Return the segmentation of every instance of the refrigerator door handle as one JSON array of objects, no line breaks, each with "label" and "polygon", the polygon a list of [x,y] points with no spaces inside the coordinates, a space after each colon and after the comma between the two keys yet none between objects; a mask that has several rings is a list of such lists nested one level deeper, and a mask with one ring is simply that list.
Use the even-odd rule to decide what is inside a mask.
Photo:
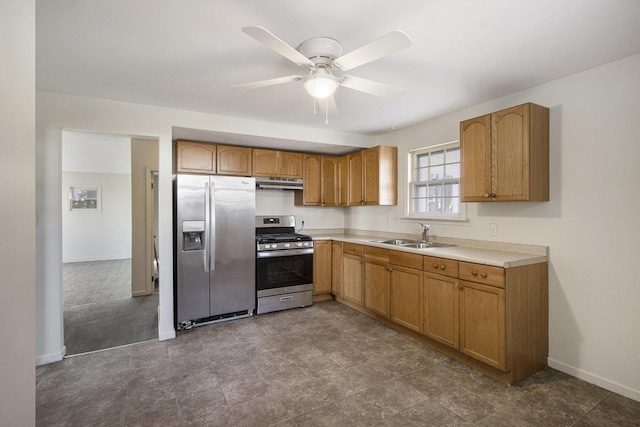
[{"label": "refrigerator door handle", "polygon": [[205,238],[204,257],[203,261],[204,263],[204,271],[208,273],[210,244],[209,234],[210,220],[210,206],[209,187],[209,183],[205,182],[204,186],[205,204],[205,233],[204,240]]},{"label": "refrigerator door handle", "polygon": [[216,266],[216,215],[215,208],[216,204],[215,195],[215,182],[210,182],[210,186],[208,192],[207,192],[210,200],[208,204],[209,208],[209,214],[210,218],[207,223],[210,228],[209,231],[209,267],[210,271],[214,271]]}]

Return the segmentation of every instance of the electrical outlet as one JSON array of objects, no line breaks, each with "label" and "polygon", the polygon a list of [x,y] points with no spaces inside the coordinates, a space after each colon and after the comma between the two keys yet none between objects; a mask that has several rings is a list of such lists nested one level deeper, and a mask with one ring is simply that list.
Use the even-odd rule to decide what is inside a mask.
[{"label": "electrical outlet", "polygon": [[387,217],[386,220],[386,225],[388,229],[391,225],[391,222],[389,217]]},{"label": "electrical outlet", "polygon": [[490,235],[492,236],[496,236],[497,234],[497,224],[495,223],[490,223]]}]

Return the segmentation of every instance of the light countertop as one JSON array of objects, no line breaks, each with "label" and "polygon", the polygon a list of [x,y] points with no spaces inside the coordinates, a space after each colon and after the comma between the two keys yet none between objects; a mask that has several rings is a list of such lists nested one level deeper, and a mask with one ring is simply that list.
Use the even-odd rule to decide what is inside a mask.
[{"label": "light countertop", "polygon": [[332,233],[323,233],[319,230],[307,233],[312,235],[314,240],[332,240],[350,243],[373,246],[386,249],[395,250],[436,257],[499,267],[508,268],[540,263],[548,261],[548,248],[544,246],[536,246],[472,240],[437,237],[433,240],[440,243],[450,244],[454,246],[427,248],[421,249],[404,247],[374,242],[376,240],[381,240],[397,238],[408,238],[404,236],[398,237],[376,234],[364,234],[360,232]]}]

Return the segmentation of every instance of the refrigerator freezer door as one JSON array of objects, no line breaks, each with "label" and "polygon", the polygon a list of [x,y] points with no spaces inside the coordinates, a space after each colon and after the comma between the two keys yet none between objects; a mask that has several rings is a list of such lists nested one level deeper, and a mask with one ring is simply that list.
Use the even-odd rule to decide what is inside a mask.
[{"label": "refrigerator freezer door", "polygon": [[[177,273],[176,293],[177,323],[206,317],[210,316],[209,295],[208,249],[209,245],[206,218],[205,190],[209,185],[209,177],[194,175],[178,175],[176,184],[177,196],[177,263],[176,267]],[[185,242],[193,241],[193,237],[188,234],[194,232],[194,224],[203,224],[204,230],[200,239],[201,249],[195,250],[191,247],[185,247]]]},{"label": "refrigerator freezer door", "polygon": [[210,185],[212,210],[211,215],[210,300],[210,316],[246,311],[251,313],[255,306],[255,178],[212,176]]}]

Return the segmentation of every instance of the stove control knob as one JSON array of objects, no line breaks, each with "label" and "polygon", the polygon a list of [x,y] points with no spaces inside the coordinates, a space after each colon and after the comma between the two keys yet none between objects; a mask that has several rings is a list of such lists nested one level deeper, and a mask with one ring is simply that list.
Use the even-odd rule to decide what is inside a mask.
[{"label": "stove control knob", "polygon": [[286,248],[290,248],[290,244],[289,243],[285,243],[284,246]]},{"label": "stove control knob", "polygon": [[297,245],[298,247],[302,247],[303,245],[303,243],[302,242],[298,242]]}]

